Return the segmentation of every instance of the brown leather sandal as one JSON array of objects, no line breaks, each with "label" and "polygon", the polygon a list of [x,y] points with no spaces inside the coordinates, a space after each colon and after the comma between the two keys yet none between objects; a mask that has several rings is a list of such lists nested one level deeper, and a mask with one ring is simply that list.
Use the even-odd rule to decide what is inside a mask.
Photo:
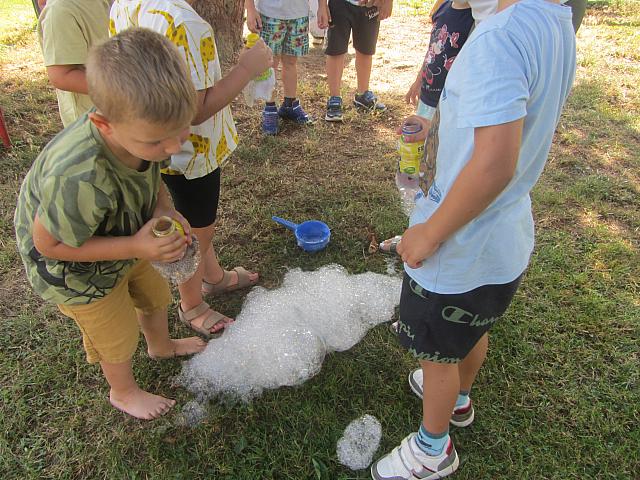
[{"label": "brown leather sandal", "polygon": [[[179,305],[178,313],[180,321],[183,323],[195,332],[208,339],[221,337],[227,325],[233,323],[233,320],[229,319],[219,312],[212,310],[206,302],[202,302],[197,306],[185,312],[184,312]],[[197,327],[192,324],[193,320],[207,311],[209,311],[201,327]],[[221,326],[212,332],[211,329],[217,325]]]},{"label": "brown leather sandal", "polygon": [[237,273],[238,279],[237,284],[230,285],[232,278],[232,271],[223,270],[223,277],[218,283],[210,283],[203,279],[202,290],[203,295],[218,295],[253,286],[258,282],[259,278],[251,280],[249,271],[239,265],[232,270]]}]

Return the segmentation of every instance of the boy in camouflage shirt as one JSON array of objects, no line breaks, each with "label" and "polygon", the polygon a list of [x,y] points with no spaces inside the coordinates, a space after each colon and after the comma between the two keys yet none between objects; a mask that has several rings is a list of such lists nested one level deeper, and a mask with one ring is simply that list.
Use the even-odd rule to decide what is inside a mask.
[{"label": "boy in camouflage shirt", "polygon": [[189,235],[189,225],[172,207],[161,181],[160,172],[170,154],[179,151],[189,132],[189,125],[195,113],[195,92],[188,75],[185,63],[174,46],[162,36],[144,29],[130,29],[91,50],[87,64],[87,77],[90,96],[96,107],[55,137],[37,158],[22,184],[14,220],[19,250],[31,285],[46,300],[56,303],[62,312],[75,320],[81,330],[88,362],[99,362],[110,388],[110,400],[113,406],[137,418],[152,419],[164,414],[175,404],[174,400],[146,392],[138,387],[132,372],[132,360],[142,328],[150,357],[158,359],[191,354],[202,350],[206,344],[197,337],[173,340],[168,335],[167,310],[171,297],[167,283],[151,266],[150,261],[175,261],[183,255],[190,237],[177,234],[156,239],[151,230],[154,219],[165,214],[179,219]]}]

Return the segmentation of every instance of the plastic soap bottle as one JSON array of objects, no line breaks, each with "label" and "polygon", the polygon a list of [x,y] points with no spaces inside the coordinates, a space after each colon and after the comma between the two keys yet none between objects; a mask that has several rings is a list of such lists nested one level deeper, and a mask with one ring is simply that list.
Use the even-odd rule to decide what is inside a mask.
[{"label": "plastic soap bottle", "polygon": [[404,139],[404,135],[410,135],[419,133],[423,127],[419,122],[405,122],[402,126],[402,134],[398,141],[398,167],[396,173],[396,185],[399,191],[405,213],[409,215],[415,203],[416,196],[421,192],[420,185],[420,165],[424,151],[424,144],[422,141],[406,143]]},{"label": "plastic soap bottle", "polygon": [[[168,263],[155,261],[151,262],[154,267],[162,276],[176,285],[180,285],[192,277],[195,273],[200,262],[200,254],[198,242],[195,236],[193,236],[191,245],[188,246],[184,255],[181,259]],[[173,234],[177,231],[184,237],[185,233],[180,222],[170,217],[162,216],[156,220],[152,227],[152,232],[155,237],[165,237]]]},{"label": "plastic soap bottle", "polygon": [[[270,67],[247,84],[243,91],[244,98],[247,105],[252,106],[256,100],[270,101],[275,87],[276,79],[274,69]],[[261,36],[255,33],[251,33],[247,36],[246,43],[246,48],[250,48],[254,46]]]}]

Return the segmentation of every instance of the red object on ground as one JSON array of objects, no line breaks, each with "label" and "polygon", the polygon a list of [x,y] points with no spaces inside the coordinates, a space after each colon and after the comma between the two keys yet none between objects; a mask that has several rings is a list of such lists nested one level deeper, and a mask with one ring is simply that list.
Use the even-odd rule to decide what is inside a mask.
[{"label": "red object on ground", "polygon": [[0,110],[0,138],[5,146],[6,148],[10,148],[11,144],[6,125],[2,111],[1,107]]}]

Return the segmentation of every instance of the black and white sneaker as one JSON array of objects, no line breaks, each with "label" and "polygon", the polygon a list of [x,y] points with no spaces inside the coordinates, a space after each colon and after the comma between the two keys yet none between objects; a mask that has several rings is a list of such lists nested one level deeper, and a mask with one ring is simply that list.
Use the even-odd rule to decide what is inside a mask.
[{"label": "black and white sneaker", "polygon": [[340,122],[343,120],[342,99],[340,96],[331,96],[327,103],[327,112],[326,110],[325,120],[331,122]]}]

